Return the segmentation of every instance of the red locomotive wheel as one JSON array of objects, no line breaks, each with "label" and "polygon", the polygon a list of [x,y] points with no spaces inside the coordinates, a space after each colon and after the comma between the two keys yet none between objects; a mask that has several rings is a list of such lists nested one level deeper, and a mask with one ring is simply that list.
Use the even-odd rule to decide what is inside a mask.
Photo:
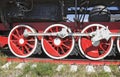
[{"label": "red locomotive wheel", "polygon": [[[44,36],[41,41],[42,45],[42,47],[45,53],[50,57],[54,59],[61,59],[66,57],[72,52],[74,45],[74,38],[70,36],[64,37],[66,38],[61,38],[58,36]],[[58,32],[62,30],[62,28],[68,28],[64,25],[60,24],[55,24],[50,26],[43,32],[46,33],[51,33]],[[68,30],[69,33],[71,33],[71,30]]]},{"label": "red locomotive wheel", "polygon": [[[113,40],[111,37],[108,41],[104,39],[103,39],[99,41],[98,41],[93,44],[91,40],[92,37],[88,36],[84,36],[86,37],[80,37],[78,43],[81,53],[87,58],[93,60],[99,60],[105,58],[111,51],[113,44]],[[92,24],[84,28],[81,32],[82,33],[90,33],[96,31],[98,25],[99,29],[105,27],[103,25],[97,24]]]},{"label": "red locomotive wheel", "polygon": [[37,45],[37,38],[35,37],[24,37],[23,32],[24,34],[25,29],[26,30],[30,32],[35,32],[34,29],[29,26],[25,25],[18,25],[14,27],[11,31],[8,37],[8,42],[9,48],[14,55],[21,58],[25,58],[33,54],[36,49]]},{"label": "red locomotive wheel", "polygon": [[120,53],[120,38],[117,38],[117,48]]}]

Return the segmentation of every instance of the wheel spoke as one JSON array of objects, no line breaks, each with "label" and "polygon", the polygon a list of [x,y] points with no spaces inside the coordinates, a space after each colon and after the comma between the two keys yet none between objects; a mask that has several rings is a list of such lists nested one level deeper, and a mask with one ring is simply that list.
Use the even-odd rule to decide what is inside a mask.
[{"label": "wheel spoke", "polygon": [[12,34],[13,37],[17,39],[19,39],[19,37],[14,34]]},{"label": "wheel spoke", "polygon": [[21,26],[20,31],[20,35],[23,35],[23,32],[22,34],[23,30]]},{"label": "wheel spoke", "polygon": [[26,46],[24,46],[26,51],[27,51],[28,54],[30,52],[28,47]]},{"label": "wheel spoke", "polygon": [[49,36],[49,38],[48,36],[49,40],[53,40],[53,37]]},{"label": "wheel spoke", "polygon": [[54,42],[52,40],[48,40],[49,44],[50,43]]},{"label": "wheel spoke", "polygon": [[57,49],[55,50],[59,52],[59,48],[58,47],[54,47]]},{"label": "wheel spoke", "polygon": [[58,26],[56,26],[56,32],[60,31],[58,30]]},{"label": "wheel spoke", "polygon": [[110,46],[112,44],[108,43],[102,43],[100,44]]},{"label": "wheel spoke", "polygon": [[23,55],[24,55],[24,48],[21,46],[19,46],[19,50],[20,48],[19,53]]},{"label": "wheel spoke", "polygon": [[9,41],[16,42],[17,44],[18,40],[11,40]]},{"label": "wheel spoke", "polygon": [[26,38],[26,41],[30,42],[34,42],[36,40],[32,38],[27,40]]},{"label": "wheel spoke", "polygon": [[69,39],[72,37],[68,37],[68,38],[61,39],[64,41],[61,41],[65,43],[66,42],[72,42],[72,39]]},{"label": "wheel spoke", "polygon": [[102,45],[101,43],[99,47],[99,48],[105,52],[106,51]]},{"label": "wheel spoke", "polygon": [[11,46],[15,48],[12,49],[16,51],[14,52],[21,55],[23,55],[23,52],[21,50],[21,46],[17,46],[15,43],[11,42]]},{"label": "wheel spoke", "polygon": [[22,51],[24,54],[24,47],[22,47]]},{"label": "wheel spoke", "polygon": [[[90,36],[86,36],[84,38],[91,39],[91,37]],[[85,33],[88,33],[88,31],[86,30]],[[82,37],[83,38],[83,37]]]},{"label": "wheel spoke", "polygon": [[28,43],[26,43],[30,48],[34,48],[34,45],[32,45]]},{"label": "wheel spoke", "polygon": [[19,45],[17,40],[10,40],[10,42],[15,43],[13,44]]},{"label": "wheel spoke", "polygon": [[61,44],[68,49],[70,49],[70,47],[63,43]]},{"label": "wheel spoke", "polygon": [[[61,42],[68,42],[68,39],[66,39]],[[69,41],[71,41],[70,39]]]},{"label": "wheel spoke", "polygon": [[64,53],[65,53],[64,49],[62,49],[64,48],[60,46],[61,52]]},{"label": "wheel spoke", "polygon": [[21,27],[22,31],[21,29],[22,35],[25,29],[24,27]]},{"label": "wheel spoke", "polygon": [[94,28],[95,27],[92,27],[90,28],[91,32],[95,31]]},{"label": "wheel spoke", "polygon": [[50,32],[53,32],[52,28],[51,27]]},{"label": "wheel spoke", "polygon": [[21,36],[18,31],[17,29],[15,30],[19,38]]}]

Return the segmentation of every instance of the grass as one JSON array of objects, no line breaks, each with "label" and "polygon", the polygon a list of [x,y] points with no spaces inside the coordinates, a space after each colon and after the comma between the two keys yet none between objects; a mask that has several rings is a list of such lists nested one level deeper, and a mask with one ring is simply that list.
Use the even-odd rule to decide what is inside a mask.
[{"label": "grass", "polygon": [[[27,63],[27,65],[22,69],[15,69],[15,68],[19,63],[12,62],[12,65],[8,68],[10,69],[0,69],[0,77],[120,77],[120,69],[119,71],[118,66],[112,65],[110,65],[111,71],[113,72],[109,73],[105,72],[104,71],[102,67],[104,66],[94,66],[94,67],[96,71],[97,72],[91,73],[87,73],[85,69],[86,69],[86,65],[77,65],[78,67],[78,71],[74,72],[71,72],[70,70],[70,66],[72,65],[64,65],[63,69],[62,70],[58,72],[57,70],[56,72],[56,69],[58,65],[58,64],[42,63],[37,63],[36,62],[37,66],[33,68],[31,66],[34,64],[32,63]],[[1,66],[7,62],[5,61],[0,61],[0,66]]]},{"label": "grass", "polygon": [[116,76],[116,77],[120,77],[120,70],[119,70],[117,65],[111,65],[110,67],[112,71],[112,74]]},{"label": "grass", "polygon": [[[4,69],[0,68],[0,77],[16,77],[18,73],[15,69],[15,66],[19,63],[14,63],[13,61],[12,65],[9,66],[11,67]],[[5,64],[4,62],[3,66]],[[0,61],[0,63],[1,63],[1,62]],[[2,66],[2,65],[1,64],[1,66]],[[13,70],[14,70],[14,71],[13,72]],[[17,73],[16,74],[16,72],[17,72]]]},{"label": "grass", "polygon": [[5,54],[0,51],[0,58],[7,58],[7,55]]},{"label": "grass", "polygon": [[32,68],[31,66],[32,64],[31,63],[29,64],[23,69],[23,73],[20,75],[18,76],[21,77],[25,77],[27,75],[29,77],[43,77],[45,76],[48,77],[46,76],[51,77],[55,74],[55,68],[57,68],[57,65],[48,63],[37,63],[37,67],[36,68]]},{"label": "grass", "polygon": [[[111,66],[109,67],[113,70],[112,71],[111,73],[104,72],[103,70],[101,71],[97,71],[93,73],[88,73],[85,71],[85,67],[87,66],[83,65],[78,65],[78,71],[76,72],[71,72],[70,69],[70,65],[64,65],[64,67],[61,71],[57,72],[59,71],[56,71],[56,69],[58,65],[58,64],[43,63],[37,63],[37,67],[33,68],[31,68],[31,65],[34,63],[30,63],[27,65],[26,66],[22,71],[21,69],[22,73],[20,74],[18,74],[20,75],[16,77],[120,77],[119,70],[116,69],[119,67],[115,66]],[[99,67],[98,65],[97,67]]]},{"label": "grass", "polygon": [[0,66],[6,63],[7,61],[6,59],[7,57],[8,56],[2,53],[1,52],[0,50]]}]

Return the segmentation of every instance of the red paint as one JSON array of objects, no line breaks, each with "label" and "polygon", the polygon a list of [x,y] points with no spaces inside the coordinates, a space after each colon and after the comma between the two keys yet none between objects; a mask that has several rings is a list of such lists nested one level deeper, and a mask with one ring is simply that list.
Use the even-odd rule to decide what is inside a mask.
[{"label": "red paint", "polygon": [[88,60],[84,60],[70,59],[72,60],[66,59],[58,60],[50,59],[46,59],[32,58],[25,58],[27,59],[23,58],[1,58],[0,60],[4,60],[16,62],[35,62],[33,63],[37,62],[44,63],[48,63],[61,64],[71,64],[84,65],[120,65],[120,60],[106,60],[94,61]]},{"label": "red paint", "polygon": [[0,36],[0,47],[3,47],[8,44],[8,38],[4,36]]},{"label": "red paint", "polygon": [[47,40],[44,39],[44,46],[47,52],[48,53],[53,56],[57,57],[61,55],[57,52],[59,51],[57,51],[51,46],[51,44],[49,44]]},{"label": "red paint", "polygon": [[13,52],[14,50],[16,54],[20,55],[24,55],[23,52],[18,48],[20,47],[15,46],[17,45],[12,42],[10,42],[11,46],[11,47],[13,50]]}]

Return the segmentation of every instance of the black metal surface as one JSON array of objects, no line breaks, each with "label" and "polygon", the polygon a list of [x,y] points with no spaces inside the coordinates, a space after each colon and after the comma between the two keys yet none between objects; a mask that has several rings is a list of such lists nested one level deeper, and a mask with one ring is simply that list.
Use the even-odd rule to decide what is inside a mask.
[{"label": "black metal surface", "polygon": [[95,6],[90,12],[89,17],[89,21],[92,22],[110,22],[110,14],[111,14],[109,10],[104,6],[102,5],[97,5],[99,6]]}]

